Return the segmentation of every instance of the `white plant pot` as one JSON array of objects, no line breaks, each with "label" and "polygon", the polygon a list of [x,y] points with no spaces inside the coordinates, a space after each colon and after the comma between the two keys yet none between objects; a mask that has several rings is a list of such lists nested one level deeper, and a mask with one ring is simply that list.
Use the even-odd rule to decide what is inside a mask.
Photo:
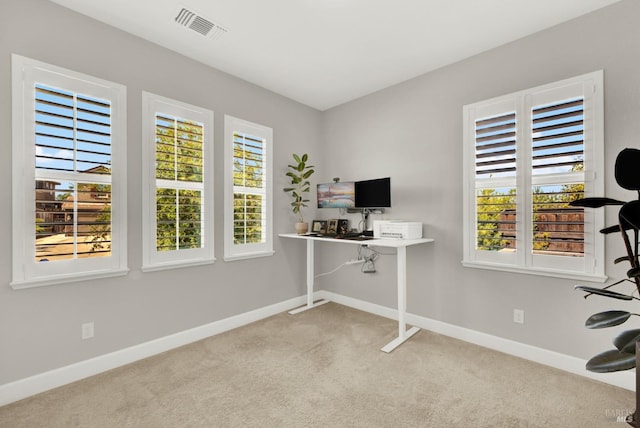
[{"label": "white plant pot", "polygon": [[309,228],[309,224],[305,222],[298,222],[296,223],[295,224],[295,229],[296,233],[301,235],[307,233]]}]

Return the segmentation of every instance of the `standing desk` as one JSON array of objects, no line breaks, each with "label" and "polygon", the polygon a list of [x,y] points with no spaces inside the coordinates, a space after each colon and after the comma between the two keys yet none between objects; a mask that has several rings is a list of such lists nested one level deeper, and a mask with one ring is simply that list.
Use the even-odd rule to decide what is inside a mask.
[{"label": "standing desk", "polygon": [[318,241],[350,245],[362,245],[376,247],[394,248],[398,251],[396,255],[397,263],[398,321],[398,337],[380,349],[388,354],[420,330],[417,326],[407,330],[405,321],[406,309],[406,248],[410,246],[433,242],[433,238],[424,238],[407,240],[399,239],[375,239],[365,240],[341,239],[288,233],[278,235],[284,238],[301,239],[306,241],[306,269],[307,301],[306,305],[288,312],[293,315],[327,303],[327,300],[313,302],[314,276],[314,243]]}]

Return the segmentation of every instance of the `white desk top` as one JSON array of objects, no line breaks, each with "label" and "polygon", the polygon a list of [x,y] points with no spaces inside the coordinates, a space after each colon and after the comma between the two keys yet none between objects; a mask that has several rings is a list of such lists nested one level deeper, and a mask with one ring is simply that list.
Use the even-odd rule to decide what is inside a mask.
[{"label": "white desk top", "polygon": [[286,233],[282,234],[279,234],[280,237],[329,242],[372,246],[396,248],[409,246],[431,242],[435,242],[433,238],[407,239],[385,239],[377,238],[366,240],[353,240],[345,238],[339,238],[305,235],[301,235],[294,233]]}]

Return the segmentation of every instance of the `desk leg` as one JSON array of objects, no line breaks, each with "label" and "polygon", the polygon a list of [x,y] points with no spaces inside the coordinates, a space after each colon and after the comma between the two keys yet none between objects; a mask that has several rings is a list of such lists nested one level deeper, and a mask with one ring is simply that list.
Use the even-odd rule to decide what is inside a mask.
[{"label": "desk leg", "polygon": [[289,314],[293,315],[313,308],[329,302],[328,300],[321,300],[314,303],[313,299],[314,293],[314,241],[311,239],[306,239],[307,244],[306,253],[307,258],[306,263],[306,268],[307,276],[306,274],[307,292],[307,301],[306,305],[290,311]]},{"label": "desk leg", "polygon": [[397,277],[398,299],[398,337],[380,349],[388,354],[420,330],[420,328],[416,327],[406,330],[405,314],[406,312],[406,247],[397,247]]}]

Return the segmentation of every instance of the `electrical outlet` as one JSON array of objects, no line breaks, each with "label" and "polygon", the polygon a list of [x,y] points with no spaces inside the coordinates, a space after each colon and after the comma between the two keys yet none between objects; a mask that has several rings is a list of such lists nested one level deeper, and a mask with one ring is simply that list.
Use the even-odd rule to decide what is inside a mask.
[{"label": "electrical outlet", "polygon": [[525,316],[524,310],[518,309],[514,309],[513,316],[513,320],[515,323],[524,324]]},{"label": "electrical outlet", "polygon": [[92,322],[88,322],[90,323],[85,323],[81,325],[81,338],[84,340],[89,339],[94,337],[94,323]]}]

